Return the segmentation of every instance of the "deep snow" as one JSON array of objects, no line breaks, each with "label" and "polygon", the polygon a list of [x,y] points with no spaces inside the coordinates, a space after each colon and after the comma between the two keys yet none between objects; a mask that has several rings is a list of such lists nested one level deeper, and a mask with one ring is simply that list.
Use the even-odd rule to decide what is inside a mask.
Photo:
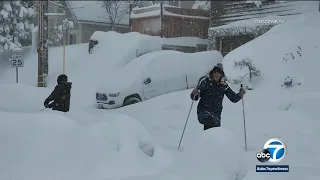
[{"label": "deep snow", "polygon": [[[140,123],[125,115],[109,115],[98,117],[90,120],[97,123],[83,125],[76,120],[68,118],[61,113],[47,112],[34,114],[16,113],[7,113],[1,112],[1,128],[0,133],[1,141],[0,159],[1,157],[0,169],[1,179],[27,179],[89,179],[116,178],[132,176],[154,173],[159,169],[168,167],[171,163],[172,159],[171,155],[153,141]],[[152,151],[152,159],[148,155]],[[144,151],[142,149],[143,145],[146,147]]]},{"label": "deep snow", "polygon": [[[241,102],[233,104],[227,100],[224,101],[224,110],[222,116],[222,127],[204,132],[196,117],[196,103],[194,104],[183,141],[181,151],[176,151],[191,102],[189,96],[190,90],[172,93],[130,106],[110,111],[95,109],[89,105],[95,98],[89,94],[93,88],[84,84],[94,85],[98,82],[91,79],[100,67],[94,58],[88,60],[83,53],[87,53],[87,45],[76,45],[75,54],[70,55],[67,71],[75,85],[73,89],[72,110],[64,115],[62,113],[49,111],[39,112],[44,99],[52,89],[56,76],[61,70],[61,49],[57,49],[56,57],[52,54],[56,66],[50,66],[52,74],[50,88],[35,88],[36,70],[30,59],[21,70],[22,79],[20,85],[8,85],[2,83],[14,83],[14,69],[8,69],[0,78],[1,87],[0,118],[0,146],[0,156],[1,178],[6,179],[23,177],[25,179],[48,179],[48,177],[60,179],[121,179],[136,180],[147,179],[207,179],[232,180],[237,173],[241,180],[318,180],[320,176],[317,168],[320,164],[317,154],[320,149],[318,144],[319,110],[319,85],[316,73],[319,66],[317,61],[319,44],[319,13],[310,13],[276,26],[267,33],[229,53],[223,60],[224,66],[229,79],[244,75],[246,70],[239,71],[233,68],[234,60],[240,60],[247,55],[262,72],[262,78],[254,80],[254,89],[247,92],[244,100],[248,142],[248,152],[243,152],[243,126]],[[281,138],[288,145],[288,154],[281,163],[290,165],[290,173],[255,173],[255,165],[260,164],[255,157],[256,153],[269,138]],[[304,79],[302,85],[290,88],[280,87],[284,80],[289,75],[296,79]],[[151,143],[162,153],[157,160],[143,153],[142,149],[149,153]],[[136,167],[127,173],[122,169],[112,169],[112,167]],[[287,111],[278,109],[284,104],[292,104]],[[128,145],[122,153],[117,151],[117,146]],[[295,53],[298,45],[302,50],[302,58]],[[148,141],[147,146],[142,146],[137,139]],[[114,52],[110,52],[115,59],[123,57]],[[107,172],[120,172],[111,174],[120,176],[116,177],[108,176]],[[240,85],[232,85],[233,90],[238,91]],[[293,59],[285,55],[291,53],[297,58]],[[50,158],[47,154],[55,154],[57,158]],[[71,69],[73,60],[77,66]],[[117,69],[111,65],[104,68]],[[119,113],[131,116],[129,117],[113,113]],[[139,124],[143,124],[148,134]],[[37,170],[27,172],[33,168]]]}]

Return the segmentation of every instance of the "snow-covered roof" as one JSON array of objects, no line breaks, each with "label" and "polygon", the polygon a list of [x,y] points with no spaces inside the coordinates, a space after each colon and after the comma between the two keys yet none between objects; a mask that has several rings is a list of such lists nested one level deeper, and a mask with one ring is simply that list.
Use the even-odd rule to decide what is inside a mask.
[{"label": "snow-covered roof", "polygon": [[[252,3],[256,4],[256,8],[251,8],[245,11],[241,10],[241,11],[233,9],[234,10],[228,10],[225,14],[220,17],[219,22],[223,24],[227,23],[246,19],[259,18],[265,17],[268,16],[281,16],[296,15],[312,11],[319,11],[318,6],[319,8],[319,2],[317,1],[276,1],[276,3],[266,4],[268,5],[262,5],[257,1],[244,1],[247,3]],[[239,4],[243,3],[239,1],[240,2],[234,2],[234,4]],[[229,5],[230,6],[231,2]]]},{"label": "snow-covered roof", "polygon": [[231,23],[226,25],[215,27],[213,27],[209,28],[209,35],[216,36],[236,35],[243,34],[252,34],[258,36],[266,32],[276,25],[285,23],[286,21],[297,18],[300,15],[292,15],[290,16],[269,16],[261,18],[254,18],[245,20],[237,21]]},{"label": "snow-covered roof", "polygon": [[212,27],[208,29],[210,30],[228,29],[230,28],[255,28],[259,26],[261,26],[273,24],[280,24],[284,23],[288,20],[296,18],[299,15],[293,15],[289,16],[269,16],[261,18],[255,18],[237,21],[231,23],[226,25],[216,27]]},{"label": "snow-covered roof", "polygon": [[[138,10],[150,10],[155,8],[160,9],[160,3],[152,5],[151,6],[143,7],[140,7],[142,8],[136,7],[131,10],[137,11]],[[168,4],[163,4],[163,7],[175,7],[177,6],[166,5]]]},{"label": "snow-covered roof", "polygon": [[132,10],[130,17],[131,19],[144,18],[149,17],[153,17],[160,16],[160,9],[155,9],[157,10],[154,10],[142,13],[134,13]]},{"label": "snow-covered roof", "polygon": [[[108,15],[105,8],[104,7],[103,1],[65,1],[68,3],[70,10],[75,17],[77,21],[84,21],[102,23],[110,23],[110,20],[108,19]],[[115,23],[122,25],[129,25],[129,13],[124,13],[122,19],[120,19],[119,24],[117,19]],[[129,4],[124,2],[123,3],[124,8],[128,8],[125,6],[129,6]],[[121,8],[118,12],[122,12]]]},{"label": "snow-covered roof", "polygon": [[[160,16],[161,11],[160,6],[160,4],[156,4],[148,7],[138,8],[133,8],[133,9],[130,16],[131,19],[143,18],[150,17]],[[172,6],[164,4],[163,5],[163,15],[168,16],[172,16],[188,18],[201,19],[210,19],[209,17],[197,16],[183,15],[170,12],[165,9],[166,7],[173,8],[180,8],[178,7]]]}]

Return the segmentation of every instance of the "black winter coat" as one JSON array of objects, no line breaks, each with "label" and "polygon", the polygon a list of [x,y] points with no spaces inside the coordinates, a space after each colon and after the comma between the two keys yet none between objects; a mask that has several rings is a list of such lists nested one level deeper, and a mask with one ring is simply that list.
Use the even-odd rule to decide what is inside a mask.
[{"label": "black winter coat", "polygon": [[[236,93],[225,83],[221,84],[215,83],[212,82],[208,76],[206,76],[199,80],[199,84],[196,89],[200,90],[200,97],[197,97],[194,98],[196,101],[200,98],[200,102],[198,104],[197,111],[198,115],[200,112],[207,111],[214,114],[216,116],[220,118],[221,116],[222,111],[223,107],[223,99],[225,94],[231,102],[236,103],[240,100],[241,100],[241,98],[238,93]],[[189,96],[193,99],[193,94]]]},{"label": "black winter coat", "polygon": [[[58,84],[49,96],[45,101],[44,104],[50,106],[48,107],[53,109],[51,110],[55,110],[64,112],[68,112],[70,107],[71,90],[72,84],[71,82],[62,82]],[[49,103],[52,101],[54,101],[50,104]]]}]

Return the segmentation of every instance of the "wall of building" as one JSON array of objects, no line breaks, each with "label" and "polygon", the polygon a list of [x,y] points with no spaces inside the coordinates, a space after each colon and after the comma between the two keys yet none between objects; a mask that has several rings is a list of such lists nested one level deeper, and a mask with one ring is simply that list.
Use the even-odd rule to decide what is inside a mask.
[{"label": "wall of building", "polygon": [[156,17],[150,17],[146,18],[132,19],[131,22],[131,32],[138,32],[142,34],[145,34],[153,36],[160,36],[161,34],[161,21],[160,16]]},{"label": "wall of building", "polygon": [[177,17],[167,16],[163,16],[164,28],[164,35],[166,38],[179,37],[198,37],[203,39],[207,39],[208,37],[209,20],[199,19],[193,19]]}]

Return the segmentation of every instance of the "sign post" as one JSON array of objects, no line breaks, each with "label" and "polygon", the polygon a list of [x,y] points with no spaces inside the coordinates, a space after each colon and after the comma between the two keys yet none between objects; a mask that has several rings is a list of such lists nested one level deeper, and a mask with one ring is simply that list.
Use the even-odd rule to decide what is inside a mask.
[{"label": "sign post", "polygon": [[12,68],[16,68],[16,83],[20,82],[18,80],[19,75],[18,77],[18,69],[19,67],[23,67],[24,65],[23,54],[23,50],[20,48],[16,48],[12,50],[11,65]]}]

